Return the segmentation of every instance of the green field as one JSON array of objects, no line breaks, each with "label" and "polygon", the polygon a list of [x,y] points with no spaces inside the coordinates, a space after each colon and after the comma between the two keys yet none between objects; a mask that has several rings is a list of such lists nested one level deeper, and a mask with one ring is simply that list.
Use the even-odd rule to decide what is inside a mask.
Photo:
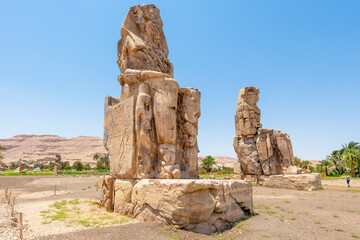
[{"label": "green field", "polygon": [[[11,170],[7,170],[5,171],[0,173],[0,176],[44,176],[55,175],[53,171],[49,171],[35,172],[29,171],[25,173],[21,173],[15,172]],[[108,170],[94,170],[82,171],[68,170],[64,170],[66,171],[62,171],[62,173],[57,175],[107,175],[111,172]]]}]

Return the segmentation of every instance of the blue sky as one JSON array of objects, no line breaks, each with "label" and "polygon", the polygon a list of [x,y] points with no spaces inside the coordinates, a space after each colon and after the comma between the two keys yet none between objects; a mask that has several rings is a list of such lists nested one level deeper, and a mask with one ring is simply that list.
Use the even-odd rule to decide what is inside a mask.
[{"label": "blue sky", "polygon": [[120,96],[120,87],[116,78],[120,72],[116,63],[116,50],[122,23],[129,8],[133,5],[143,3],[154,3],[160,11],[170,52],[169,59],[173,62],[175,78],[181,86],[198,88],[202,94],[201,103],[202,115],[199,121],[199,137],[200,155],[235,156],[232,145],[235,134],[234,118],[239,90],[245,86],[257,86],[261,91],[258,105],[262,112],[261,120],[263,127],[277,129],[288,133],[292,140],[295,155],[308,160],[321,160],[331,151],[352,140],[359,141],[360,131],[359,91],[360,87],[360,1],[265,0],[231,1],[35,1],[13,1],[0,1],[0,138],[7,138],[19,134],[54,134],[66,137],[87,136],[103,136],[103,108],[105,95]]}]

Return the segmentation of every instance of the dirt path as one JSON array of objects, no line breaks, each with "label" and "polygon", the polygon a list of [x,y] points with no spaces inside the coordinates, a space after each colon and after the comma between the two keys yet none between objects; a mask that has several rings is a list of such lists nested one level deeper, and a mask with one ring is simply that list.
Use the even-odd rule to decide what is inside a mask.
[{"label": "dirt path", "polygon": [[[330,180],[322,181],[325,189],[312,192],[258,187],[254,187],[254,208],[256,215],[239,223],[235,227],[215,236],[209,236],[181,230],[176,230],[159,223],[133,223],[111,227],[89,228],[77,225],[70,227],[64,226],[62,222],[56,221],[48,225],[41,224],[41,217],[39,212],[53,202],[65,199],[98,199],[98,194],[94,186],[99,178],[96,177],[0,177],[0,194],[2,194],[5,186],[11,188],[19,198],[18,207],[26,212],[25,217],[28,221],[28,225],[40,233],[40,239],[144,239],[257,239],[354,239],[360,235],[360,229],[358,225],[360,221],[360,191],[356,190],[360,184],[359,180],[352,180],[352,188],[348,189],[342,180]],[[53,187],[55,183],[59,185],[60,190],[59,195],[53,196]]]}]

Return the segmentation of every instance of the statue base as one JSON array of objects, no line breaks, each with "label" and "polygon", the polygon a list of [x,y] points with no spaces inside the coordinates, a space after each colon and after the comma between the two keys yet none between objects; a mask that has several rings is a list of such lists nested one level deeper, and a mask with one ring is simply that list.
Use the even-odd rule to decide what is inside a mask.
[{"label": "statue base", "polygon": [[273,175],[267,176],[263,175],[257,176],[259,175],[235,175],[234,179],[239,179],[247,181],[251,181],[254,184],[267,187],[276,188],[290,189],[299,190],[305,190],[310,191],[320,189],[322,188],[320,174],[316,173],[309,173],[311,174],[277,175]]},{"label": "statue base", "polygon": [[160,221],[178,228],[206,234],[224,230],[232,223],[236,222],[248,215],[253,214],[252,186],[250,182],[238,180],[217,180],[195,179],[144,179],[140,180],[130,179],[116,179],[114,183],[114,211],[127,215],[141,221]]}]

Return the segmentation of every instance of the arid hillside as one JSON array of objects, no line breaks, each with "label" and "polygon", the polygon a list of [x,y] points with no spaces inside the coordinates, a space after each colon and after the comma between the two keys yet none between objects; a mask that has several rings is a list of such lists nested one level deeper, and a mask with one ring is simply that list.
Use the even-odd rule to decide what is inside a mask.
[{"label": "arid hillside", "polygon": [[93,137],[81,136],[69,139],[55,135],[18,135],[11,138],[4,139],[0,139],[0,145],[6,147],[6,151],[2,153],[4,159],[2,160],[6,163],[17,161],[20,159],[26,160],[29,162],[34,162],[38,160],[49,159],[54,158],[56,154],[60,154],[62,156],[62,160],[72,162],[78,160],[80,160],[85,163],[94,163],[93,156],[95,154],[104,155],[108,153],[103,146],[103,140],[98,137]]}]

